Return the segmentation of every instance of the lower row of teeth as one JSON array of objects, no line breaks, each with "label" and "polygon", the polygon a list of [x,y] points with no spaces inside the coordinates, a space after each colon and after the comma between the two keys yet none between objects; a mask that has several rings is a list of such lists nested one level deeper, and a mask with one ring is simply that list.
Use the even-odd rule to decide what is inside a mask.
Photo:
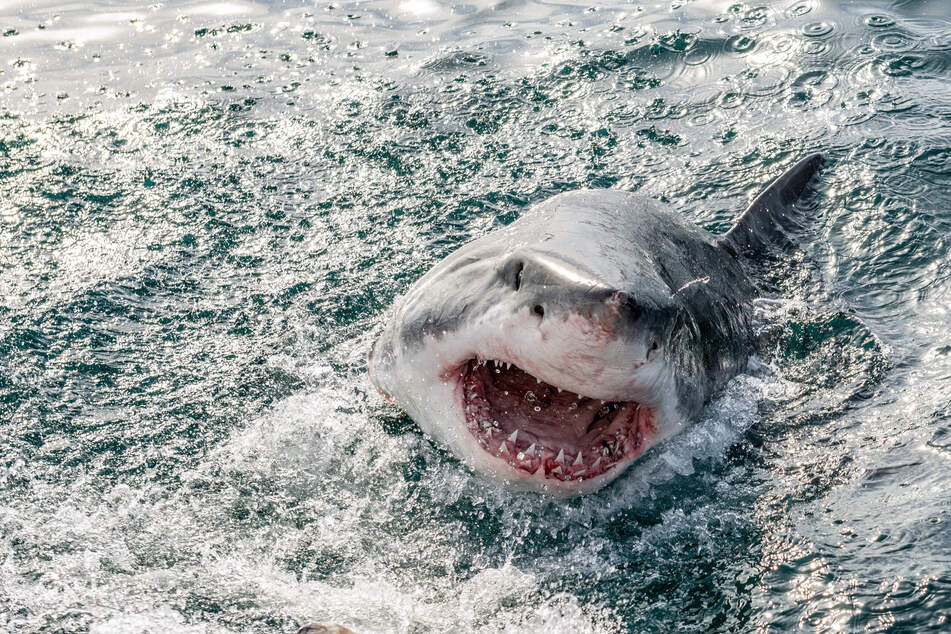
[{"label": "lower row of teeth", "polygon": [[[544,475],[553,475],[562,479],[581,479],[598,475],[614,466],[626,454],[628,439],[635,448],[638,444],[637,435],[616,432],[613,439],[601,441],[572,457],[560,448],[557,453],[533,441],[526,448],[518,450],[519,430],[513,431],[494,448],[494,435],[502,433],[498,422],[490,419],[488,409],[475,404],[479,395],[466,386],[466,413],[469,420],[482,421],[473,431],[486,450],[506,460],[514,466],[536,475],[541,468]],[[607,405],[603,400],[599,415],[604,416],[619,407],[614,403]],[[596,458],[589,464],[585,464],[585,456]],[[523,444],[526,436],[531,441],[530,434],[523,434]],[[553,457],[555,466],[551,466]]]},{"label": "lower row of teeth", "polygon": [[[587,455],[583,449],[574,457],[559,449],[557,455],[553,451],[533,441],[525,449],[517,450],[519,430],[515,430],[499,443],[494,452],[498,457],[506,459],[515,466],[520,467],[534,474],[540,469],[545,468],[545,474],[580,479],[586,476],[590,477],[612,467],[625,455],[627,447],[625,434],[617,432],[612,440],[601,442],[600,448],[593,446],[587,450]],[[478,438],[486,449],[492,451],[488,442],[500,429],[488,421],[483,423]],[[592,463],[586,464],[585,455],[596,457]],[[551,466],[551,458],[556,466]]]}]

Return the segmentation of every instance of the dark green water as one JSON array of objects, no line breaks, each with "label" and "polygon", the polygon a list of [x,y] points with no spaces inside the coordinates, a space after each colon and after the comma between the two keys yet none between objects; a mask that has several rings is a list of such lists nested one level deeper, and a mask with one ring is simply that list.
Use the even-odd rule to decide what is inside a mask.
[{"label": "dark green water", "polygon": [[[290,632],[309,619],[339,622],[362,632],[809,631],[942,632],[951,628],[951,5],[943,1],[733,3],[695,0],[593,7],[536,2],[446,3],[411,2],[264,3],[13,3],[0,13],[0,630],[16,632]],[[394,299],[435,262],[467,240],[518,217],[526,205],[561,191],[590,186],[636,190],[664,200],[705,228],[722,231],[760,188],[801,155],[817,149],[831,156],[801,252],[764,268],[775,297],[756,306],[766,344],[748,375],[738,378],[689,431],[653,452],[620,481],[596,495],[569,502],[511,493],[477,478],[376,395],[365,377],[365,353]]]}]

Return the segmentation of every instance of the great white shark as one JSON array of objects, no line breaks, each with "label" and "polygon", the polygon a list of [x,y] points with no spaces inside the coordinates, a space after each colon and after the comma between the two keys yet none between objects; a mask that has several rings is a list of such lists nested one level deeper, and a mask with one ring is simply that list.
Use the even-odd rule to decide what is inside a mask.
[{"label": "great white shark", "polygon": [[398,302],[367,360],[370,378],[380,392],[404,409],[426,433],[449,448],[475,471],[518,487],[569,496],[592,492],[616,478],[648,448],[682,431],[726,382],[745,369],[755,343],[749,308],[759,289],[748,271],[750,262],[774,246],[786,243],[803,218],[795,206],[823,165],[823,155],[814,153],[798,162],[761,193],[726,234],[716,237],[650,197],[617,190],[583,190],[561,193],[532,207],[518,220],[461,247],[418,280]]}]

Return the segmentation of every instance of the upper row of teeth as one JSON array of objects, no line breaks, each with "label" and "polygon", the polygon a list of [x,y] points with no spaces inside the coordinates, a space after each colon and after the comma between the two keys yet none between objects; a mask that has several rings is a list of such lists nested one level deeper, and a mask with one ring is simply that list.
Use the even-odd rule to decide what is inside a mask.
[{"label": "upper row of teeth", "polygon": [[[492,360],[492,362],[497,368],[504,365],[507,370],[511,368],[511,362],[504,362],[496,360]],[[485,359],[478,359],[478,365],[485,366],[489,361]],[[579,393],[577,393],[578,400],[587,398]],[[557,392],[560,393],[563,391],[561,387],[556,387]],[[542,380],[536,377],[537,384],[541,384]],[[604,400],[600,400],[602,405],[607,402]]]}]

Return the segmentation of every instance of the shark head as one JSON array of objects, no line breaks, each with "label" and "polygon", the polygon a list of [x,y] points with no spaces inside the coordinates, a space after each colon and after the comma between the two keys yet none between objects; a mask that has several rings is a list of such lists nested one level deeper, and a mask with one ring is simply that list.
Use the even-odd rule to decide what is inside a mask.
[{"label": "shark head", "polygon": [[702,319],[692,315],[711,277],[697,274],[683,262],[714,266],[732,261],[703,231],[687,225],[648,199],[620,192],[579,192],[557,195],[515,223],[467,245],[433,268],[404,297],[370,355],[369,372],[379,390],[403,407],[426,433],[449,447],[476,471],[519,487],[572,496],[598,489],[617,477],[648,448],[679,430],[687,416],[700,407],[710,386],[681,380],[686,368],[703,368]]}]

